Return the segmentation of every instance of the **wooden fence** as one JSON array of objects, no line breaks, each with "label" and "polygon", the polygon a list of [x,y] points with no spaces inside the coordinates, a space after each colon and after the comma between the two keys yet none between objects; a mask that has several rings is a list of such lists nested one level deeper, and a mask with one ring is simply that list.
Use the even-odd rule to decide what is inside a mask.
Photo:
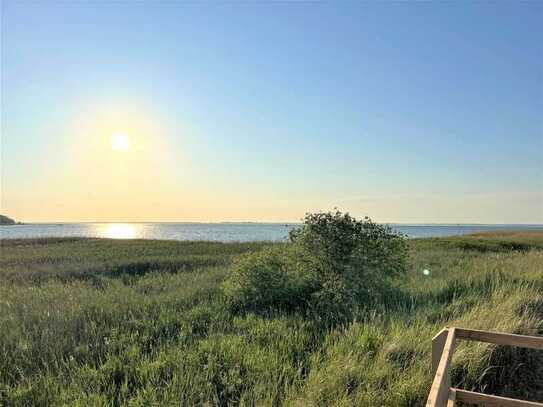
[{"label": "wooden fence", "polygon": [[543,407],[543,403],[532,402],[473,392],[451,387],[450,367],[457,339],[475,341],[543,350],[543,337],[537,337],[493,332],[458,328],[445,328],[432,339],[432,368],[434,377],[426,407],[454,407],[457,402],[487,406],[520,407]]}]

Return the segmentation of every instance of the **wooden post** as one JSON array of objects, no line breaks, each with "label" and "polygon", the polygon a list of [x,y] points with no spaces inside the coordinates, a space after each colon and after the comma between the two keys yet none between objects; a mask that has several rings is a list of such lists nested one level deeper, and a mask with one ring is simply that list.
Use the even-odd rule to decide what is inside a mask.
[{"label": "wooden post", "polygon": [[447,403],[447,407],[455,407],[456,405],[456,389],[452,388],[451,387],[449,394],[448,400]]},{"label": "wooden post", "polygon": [[456,339],[460,339],[535,349],[543,350],[543,337],[530,336],[459,328],[449,328],[441,330],[432,340],[432,370],[434,374],[432,386],[427,401],[426,407],[454,407],[457,402],[473,404],[482,404],[486,406],[506,407],[543,407],[543,403],[513,399],[504,397],[473,392],[466,390],[451,388],[450,367]]},{"label": "wooden post", "polygon": [[438,367],[439,363],[447,337],[448,333],[448,329],[444,328],[437,334],[433,337],[432,342],[432,377],[434,377]]},{"label": "wooden post", "polygon": [[429,407],[447,407],[448,400],[451,387],[451,380],[449,370],[455,345],[456,335],[455,328],[448,329],[448,333],[439,364],[434,378],[426,406]]}]

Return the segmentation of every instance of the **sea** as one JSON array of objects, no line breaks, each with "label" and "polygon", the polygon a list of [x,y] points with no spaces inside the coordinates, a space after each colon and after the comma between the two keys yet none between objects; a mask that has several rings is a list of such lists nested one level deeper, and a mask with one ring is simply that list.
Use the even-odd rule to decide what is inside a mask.
[{"label": "sea", "polygon": [[[294,223],[36,223],[18,225],[0,226],[0,239],[40,238],[49,237],[79,237],[125,239],[155,239],[184,241],[188,240],[230,242],[269,241],[282,241],[288,238],[289,231],[301,225]],[[504,231],[543,231],[543,225],[520,225],[508,224],[498,225],[468,224],[388,224],[391,228],[412,238],[453,236],[479,232]]]}]

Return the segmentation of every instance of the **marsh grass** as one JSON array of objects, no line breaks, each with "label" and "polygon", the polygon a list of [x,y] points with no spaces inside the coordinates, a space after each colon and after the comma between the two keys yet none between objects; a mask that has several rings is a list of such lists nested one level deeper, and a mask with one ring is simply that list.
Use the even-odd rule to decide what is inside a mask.
[{"label": "marsh grass", "polygon": [[[255,312],[233,313],[227,306],[220,284],[227,278],[232,260],[238,255],[262,249],[265,243],[234,243],[139,241],[120,241],[93,239],[52,239],[1,241],[0,252],[0,405],[13,406],[44,405],[313,405],[422,406],[430,384],[430,345],[432,336],[446,325],[539,335],[543,333],[543,233],[494,233],[452,238],[411,240],[408,274],[396,277],[392,291],[381,296],[372,309],[358,312],[353,321],[327,329],[304,313],[270,308]],[[476,343],[460,343],[453,364],[453,381],[464,388],[543,401],[542,352],[517,350]]]}]

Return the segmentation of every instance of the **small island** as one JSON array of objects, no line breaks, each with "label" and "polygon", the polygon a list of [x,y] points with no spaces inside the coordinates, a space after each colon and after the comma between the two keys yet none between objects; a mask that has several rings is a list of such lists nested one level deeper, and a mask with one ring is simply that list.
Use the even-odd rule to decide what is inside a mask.
[{"label": "small island", "polygon": [[0,214],[0,225],[15,225],[18,223],[13,219],[8,217]]}]

